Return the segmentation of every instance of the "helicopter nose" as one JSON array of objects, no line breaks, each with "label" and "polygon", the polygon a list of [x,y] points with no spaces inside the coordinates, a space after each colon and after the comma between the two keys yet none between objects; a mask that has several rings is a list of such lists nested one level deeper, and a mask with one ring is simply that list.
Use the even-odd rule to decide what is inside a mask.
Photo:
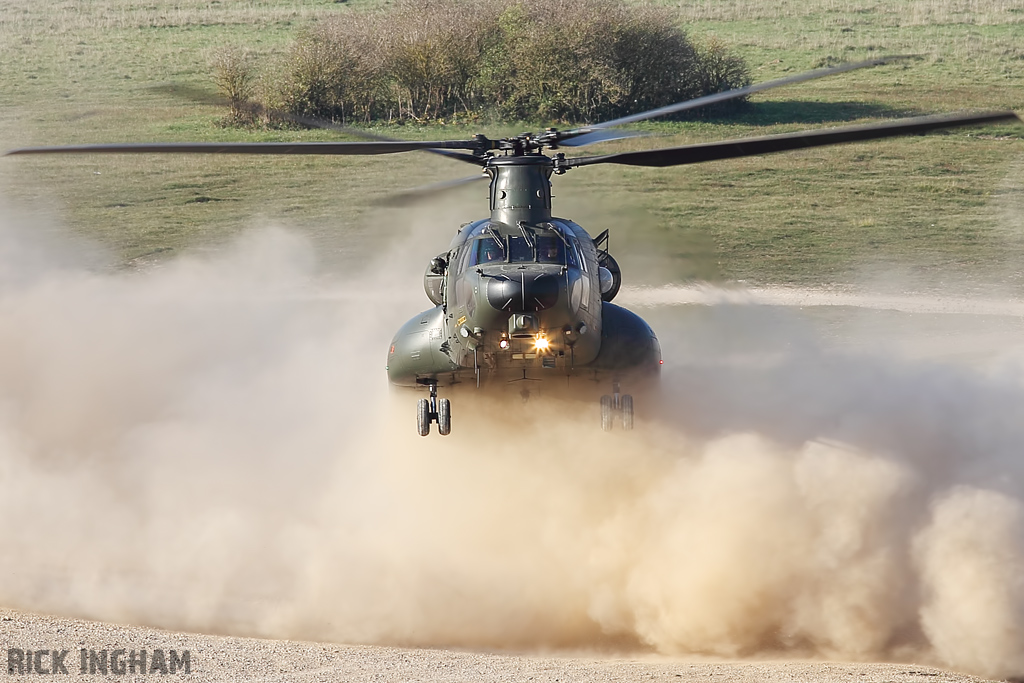
[{"label": "helicopter nose", "polygon": [[510,275],[501,275],[488,281],[486,294],[488,302],[495,309],[514,313],[525,312],[535,312],[549,308],[557,302],[559,293],[559,280],[549,274],[523,272]]}]

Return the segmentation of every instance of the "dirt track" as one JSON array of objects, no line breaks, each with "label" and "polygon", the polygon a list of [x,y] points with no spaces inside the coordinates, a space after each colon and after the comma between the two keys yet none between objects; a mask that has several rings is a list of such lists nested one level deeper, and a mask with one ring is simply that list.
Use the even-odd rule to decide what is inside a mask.
[{"label": "dirt track", "polygon": [[142,650],[167,649],[190,650],[191,674],[176,677],[192,681],[404,681],[559,681],[713,681],[717,683],[768,681],[848,682],[981,681],[974,677],[912,664],[777,661],[705,662],[658,658],[646,659],[597,658],[591,655],[550,657],[476,653],[459,651],[346,645],[241,638],[171,632],[137,626],[118,625],[39,615],[0,609],[0,631],[4,648],[69,649],[67,677],[79,677],[79,648]]}]

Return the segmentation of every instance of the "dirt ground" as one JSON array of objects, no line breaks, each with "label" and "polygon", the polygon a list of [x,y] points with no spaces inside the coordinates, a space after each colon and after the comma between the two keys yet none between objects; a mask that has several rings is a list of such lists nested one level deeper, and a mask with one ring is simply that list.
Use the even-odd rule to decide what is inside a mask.
[{"label": "dirt ground", "polygon": [[416,649],[229,637],[157,630],[151,628],[63,618],[10,610],[0,610],[0,631],[4,648],[67,650],[68,677],[79,677],[79,649],[189,650],[191,672],[175,674],[184,681],[341,681],[386,683],[392,681],[477,681],[488,682],[519,681],[554,682],[657,681],[733,683],[777,681],[810,682],[907,683],[919,681],[969,682],[983,679],[915,664],[788,661],[692,661],[659,657],[646,659],[565,655],[553,656],[484,653],[434,649]]}]

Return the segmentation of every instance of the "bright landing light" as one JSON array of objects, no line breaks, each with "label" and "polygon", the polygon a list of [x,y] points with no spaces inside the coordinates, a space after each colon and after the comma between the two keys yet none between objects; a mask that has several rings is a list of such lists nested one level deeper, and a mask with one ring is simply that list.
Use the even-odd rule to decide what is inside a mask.
[{"label": "bright landing light", "polygon": [[546,351],[549,347],[549,341],[544,335],[540,335],[535,338],[534,345],[534,349],[540,351]]}]

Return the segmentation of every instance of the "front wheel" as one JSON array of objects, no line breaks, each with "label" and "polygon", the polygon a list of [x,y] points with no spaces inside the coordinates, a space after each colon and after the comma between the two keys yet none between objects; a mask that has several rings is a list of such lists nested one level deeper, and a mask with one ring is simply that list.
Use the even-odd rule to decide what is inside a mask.
[{"label": "front wheel", "polygon": [[614,417],[614,411],[613,398],[608,395],[603,395],[600,402],[601,408],[601,426],[603,431],[609,431],[612,429]]},{"label": "front wheel", "polygon": [[633,396],[626,394],[620,398],[620,404],[622,415],[622,425],[624,430],[633,430],[634,418]]},{"label": "front wheel", "polygon": [[430,408],[428,399],[419,399],[417,403],[417,428],[419,436],[428,436],[430,429]]},{"label": "front wheel", "polygon": [[451,415],[450,400],[446,398],[440,398],[437,402],[437,417],[439,434],[443,436],[450,434],[451,428]]}]

